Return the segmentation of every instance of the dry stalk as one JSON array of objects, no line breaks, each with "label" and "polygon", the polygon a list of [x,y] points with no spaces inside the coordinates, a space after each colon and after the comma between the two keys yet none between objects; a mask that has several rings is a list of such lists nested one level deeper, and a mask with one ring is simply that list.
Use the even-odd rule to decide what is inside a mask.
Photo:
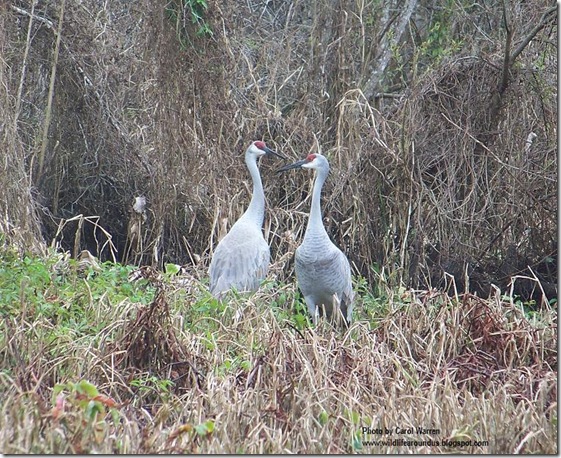
[{"label": "dry stalk", "polygon": [[49,88],[47,100],[47,104],[43,126],[40,148],[38,155],[38,166],[37,177],[41,178],[43,174],[45,156],[48,144],[48,137],[51,120],[52,104],[54,96],[55,85],[60,46],[61,41],[63,20],[64,19],[65,5],[66,0],[62,0],[59,11],[59,19],[56,34],[56,39],[50,78]]},{"label": "dry stalk", "polygon": [[31,7],[31,11],[29,15],[29,20],[26,41],[25,49],[22,60],[20,81],[19,83],[16,101],[14,119],[14,131],[17,131],[17,125],[20,113],[21,105],[22,94],[25,77],[27,69],[27,64],[30,46],[31,46],[31,36],[32,28],[34,17],[34,13],[38,0],[33,0]]},{"label": "dry stalk", "polygon": [[[112,241],[112,235],[99,224],[100,216],[88,216],[78,215],[68,219],[60,219],[58,225],[57,231],[51,242],[51,247],[54,248],[60,245],[64,237],[63,232],[68,223],[77,222],[77,228],[74,233],[73,256],[77,257],[80,251],[81,243],[82,231],[84,227],[84,223],[90,223],[93,227],[93,234],[97,249],[97,253],[100,254],[104,253],[105,249],[109,247],[109,253],[113,261],[116,262],[117,249],[116,248]],[[101,245],[97,238],[97,229],[105,236],[106,240]],[[60,237],[60,240],[56,240]]]}]

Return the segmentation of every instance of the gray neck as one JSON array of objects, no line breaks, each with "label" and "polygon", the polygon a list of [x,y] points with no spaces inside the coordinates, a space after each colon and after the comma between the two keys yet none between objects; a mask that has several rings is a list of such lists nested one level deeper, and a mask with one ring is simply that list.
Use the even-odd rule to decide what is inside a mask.
[{"label": "gray neck", "polygon": [[247,155],[245,161],[253,181],[253,191],[251,200],[249,206],[246,211],[242,216],[242,218],[249,220],[258,226],[261,227],[263,223],[265,211],[265,197],[256,158],[251,155]]},{"label": "gray neck", "polygon": [[307,227],[306,234],[316,235],[321,234],[327,234],[324,227],[322,219],[322,214],[320,202],[321,200],[321,191],[328,174],[328,170],[319,169],[317,172],[313,187],[312,200],[310,214]]}]

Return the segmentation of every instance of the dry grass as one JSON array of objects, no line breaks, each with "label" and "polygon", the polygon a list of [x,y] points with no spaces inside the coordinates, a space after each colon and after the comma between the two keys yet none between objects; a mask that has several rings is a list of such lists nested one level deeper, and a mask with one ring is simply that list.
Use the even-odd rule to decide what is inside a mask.
[{"label": "dry grass", "polygon": [[[8,121],[2,140],[8,149],[7,165],[17,171],[17,181],[0,174],[1,183],[9,190],[12,225],[39,231],[32,204],[39,205],[43,232],[51,240],[61,224],[80,215],[99,218],[99,225],[111,233],[120,259],[138,265],[163,266],[165,262],[206,266],[224,220],[230,226],[246,207],[251,184],[241,156],[250,140],[262,138],[294,160],[319,147],[333,164],[324,194],[324,212],[329,234],[349,256],[357,272],[372,282],[375,278],[373,267],[383,266],[391,282],[425,288],[440,287],[447,272],[461,284],[466,269],[471,279],[471,291],[487,296],[495,283],[505,291],[512,275],[531,276],[530,266],[546,292],[539,298],[529,282],[517,281],[516,294],[546,301],[556,295],[556,91],[557,60],[552,38],[558,27],[554,20],[518,55],[498,111],[495,103],[505,49],[501,5],[467,8],[459,4],[435,9],[419,5],[412,21],[397,41],[395,25],[401,23],[388,4],[380,11],[368,2],[350,0],[342,2],[223,2],[212,4],[204,16],[214,33],[212,37],[195,37],[185,2],[173,1],[181,20],[174,23],[164,1],[65,3],[62,36],[56,33],[61,10],[59,2],[46,0],[37,3],[21,1],[0,10],[3,27],[2,107]],[[266,231],[275,257],[284,256],[287,233],[298,240],[306,217],[309,178],[304,174],[276,178],[271,160],[260,165],[269,205]],[[512,19],[516,45],[530,32],[545,10],[541,1],[513,3]],[[134,234],[134,248],[126,252],[133,198],[142,194],[147,198],[146,220]],[[84,225],[78,249],[96,250],[95,226]],[[391,44],[391,57],[375,85],[383,93],[364,96]],[[63,247],[70,250],[76,228],[65,225]],[[31,176],[41,151],[44,155],[44,173]],[[60,37],[57,66],[52,54]],[[531,145],[525,146],[530,132],[537,134]],[[443,28],[439,34],[432,28],[438,21]],[[28,190],[32,185],[38,190],[33,199]],[[25,209],[25,215],[18,216],[15,209]],[[289,264],[282,277],[291,276]]]},{"label": "dry grass", "polygon": [[[556,310],[546,308],[529,319],[509,298],[486,300],[467,294],[451,297],[438,291],[385,291],[378,299],[364,293],[351,328],[343,333],[324,322],[314,329],[295,319],[299,302],[292,287],[268,281],[253,297],[234,297],[224,306],[210,297],[205,286],[191,276],[165,276],[147,267],[133,276],[153,285],[143,287],[152,301],[144,304],[127,299],[113,302],[110,290],[98,297],[91,271],[82,281],[90,285],[90,297],[81,300],[92,329],[73,328],[28,307],[7,315],[2,325],[0,390],[3,400],[0,415],[0,450],[4,453],[418,453],[557,453],[557,365]],[[70,384],[88,379],[99,391],[89,397]],[[63,259],[52,268],[72,281],[72,265]],[[419,442],[374,445],[363,441],[390,439]],[[393,434],[368,434],[362,427],[391,429]],[[66,307],[61,292],[51,289],[51,299]],[[61,382],[66,387],[56,400],[52,389]],[[88,402],[98,405],[100,411],[90,418]],[[418,427],[439,430],[421,434]]]},{"label": "dry grass", "polygon": [[[1,160],[0,171],[0,180],[3,197],[0,202],[0,245],[10,244],[19,246],[22,252],[26,248],[35,252],[41,252],[44,248],[40,235],[39,218],[37,214],[31,190],[31,180],[24,164],[25,146],[18,135],[17,117],[20,109],[21,95],[18,91],[11,91],[5,83],[10,75],[10,70],[3,58],[0,62],[0,110],[3,114],[0,123],[0,148],[4,153]],[[4,13],[5,6],[0,6],[0,54],[8,56],[11,48],[7,31],[6,17]],[[22,71],[24,75],[27,63],[24,58]],[[15,107],[13,101],[17,92],[18,96]]]},{"label": "dry grass", "polygon": [[[0,5],[0,145],[6,152],[0,178],[6,198],[0,202],[0,246],[7,251],[43,251],[42,236],[76,255],[86,248],[105,258],[124,255],[128,236],[127,262],[140,266],[144,293],[106,266],[94,273],[65,259],[32,263],[35,271],[6,287],[0,346],[0,450],[5,453],[322,452],[422,452],[557,453],[557,314],[550,306],[557,293],[557,119],[555,23],[552,19],[520,55],[508,74],[511,83],[496,105],[504,48],[501,5],[431,8],[420,5],[400,42],[391,43],[398,20],[388,3],[380,12],[364,1],[272,2],[215,2],[205,14],[214,36],[200,39],[171,21],[162,1],[66,2],[62,21],[60,1],[20,1]],[[277,164],[264,160],[260,166],[269,206],[264,230],[275,261],[263,290],[248,298],[233,298],[225,307],[211,299],[204,286],[209,259],[220,233],[246,209],[251,185],[241,157],[249,141],[260,137],[294,160],[319,147],[333,164],[322,202],[327,232],[351,259],[362,297],[353,326],[343,334],[325,324],[309,329],[294,289],[292,255],[302,236],[309,207],[309,174],[274,175]],[[514,44],[526,37],[544,12],[543,1],[513,3]],[[392,439],[439,440],[441,445],[365,445],[361,441],[389,438],[361,433],[365,427],[393,429]],[[376,85],[387,92],[366,97],[363,88],[391,44],[392,57]],[[190,273],[182,287],[160,269],[169,261],[181,263]],[[133,198],[146,195],[147,211],[139,217],[131,211]],[[396,433],[395,428],[435,428],[438,433]],[[464,448],[442,445],[443,440],[474,441]],[[71,281],[70,292],[56,289],[53,281]],[[447,28],[439,38],[432,26],[438,21]],[[512,298],[535,298],[530,308]],[[503,298],[494,285],[510,294]],[[538,135],[527,145],[529,132]],[[178,40],[178,31],[191,41]]]}]

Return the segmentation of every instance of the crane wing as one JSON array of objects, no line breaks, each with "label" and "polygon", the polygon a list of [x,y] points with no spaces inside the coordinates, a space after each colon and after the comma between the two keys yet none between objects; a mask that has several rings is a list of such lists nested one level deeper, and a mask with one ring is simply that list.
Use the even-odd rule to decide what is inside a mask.
[{"label": "crane wing", "polygon": [[239,291],[255,291],[267,273],[270,260],[270,250],[260,231],[255,231],[254,237],[241,237],[234,228],[224,237],[218,245],[213,256],[209,270],[210,278],[210,291],[217,298],[227,291],[233,288]]},{"label": "crane wing", "polygon": [[352,310],[352,305],[354,298],[350,265],[348,259],[340,249],[330,242],[329,247],[323,246],[321,249],[301,246],[296,250],[295,263],[295,269],[298,283],[303,295],[313,299],[315,303],[331,304],[333,295],[336,294],[340,302],[341,311],[349,323]]}]

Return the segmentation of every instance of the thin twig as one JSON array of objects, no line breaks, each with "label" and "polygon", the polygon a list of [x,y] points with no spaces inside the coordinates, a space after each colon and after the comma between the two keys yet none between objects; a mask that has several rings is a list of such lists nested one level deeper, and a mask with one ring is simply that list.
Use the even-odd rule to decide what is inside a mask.
[{"label": "thin twig", "polygon": [[56,34],[57,33],[58,33],[54,26],[53,22],[41,16],[36,15],[33,13],[35,5],[38,1],[35,1],[32,6],[32,8],[31,12],[29,12],[25,10],[14,5],[10,5],[12,9],[20,14],[28,16],[32,19],[36,20],[44,24]]},{"label": "thin twig", "polygon": [[526,47],[537,34],[540,31],[551,21],[555,19],[556,17],[557,6],[553,6],[543,13],[538,23],[529,33],[516,48],[512,53],[510,61],[511,65],[512,65],[518,56]]},{"label": "thin twig", "polygon": [[[35,19],[34,12],[38,0],[34,0],[32,4],[30,17],[29,21],[25,48],[22,63],[22,68],[19,87],[18,88],[15,110],[14,121],[14,131],[17,131],[17,125],[19,118],[23,88],[24,83],[26,74],[27,66],[27,62],[31,41],[31,34],[34,17]],[[15,9],[17,7],[11,6]]]}]

